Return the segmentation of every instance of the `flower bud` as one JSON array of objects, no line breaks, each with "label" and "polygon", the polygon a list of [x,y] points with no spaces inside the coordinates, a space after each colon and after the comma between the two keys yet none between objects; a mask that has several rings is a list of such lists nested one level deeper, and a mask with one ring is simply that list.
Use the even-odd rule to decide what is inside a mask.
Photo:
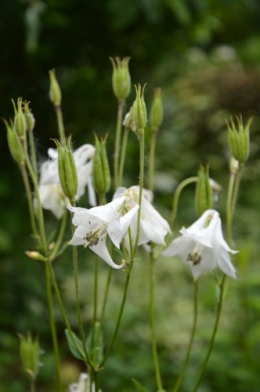
[{"label": "flower bud", "polygon": [[37,376],[40,364],[39,357],[40,359],[40,350],[38,338],[33,339],[30,333],[28,333],[26,338],[22,335],[19,335],[20,341],[20,356],[23,368],[25,372],[29,374],[29,377],[33,380],[35,380],[36,376]]},{"label": "flower bud", "polygon": [[35,124],[35,120],[34,116],[29,107],[29,102],[24,102],[24,113],[26,122],[27,130],[29,131],[33,131]]},{"label": "flower bud", "polygon": [[154,96],[151,108],[150,117],[150,121],[151,129],[154,130],[158,130],[163,120],[163,109],[162,98],[161,89],[159,88],[157,88],[154,93]]},{"label": "flower bud", "polygon": [[196,188],[196,192],[195,201],[197,215],[200,216],[207,210],[211,209],[213,205],[213,192],[210,181],[209,174],[209,168],[204,169],[202,166],[198,172],[198,180]]},{"label": "flower bud", "polygon": [[249,155],[250,144],[249,135],[249,128],[253,118],[249,119],[245,127],[243,125],[242,116],[237,117],[237,127],[232,118],[229,123],[227,121],[228,134],[228,138],[231,151],[234,158],[242,165],[247,159]]},{"label": "flower bud", "polygon": [[117,56],[114,60],[111,56],[110,59],[112,63],[113,71],[112,78],[112,82],[113,90],[115,95],[118,99],[120,101],[124,101],[128,96],[130,92],[131,88],[131,79],[128,66],[130,58],[128,57],[123,58],[122,60],[118,57]]},{"label": "flower bud", "polygon": [[100,141],[99,141],[97,136],[95,134],[95,152],[94,156],[92,169],[93,183],[95,190],[99,195],[105,195],[109,191],[111,183],[110,171],[107,157],[106,146],[106,137]]},{"label": "flower bud", "polygon": [[45,262],[47,261],[46,257],[45,257],[37,251],[26,251],[25,254],[30,258],[33,260],[37,260]]},{"label": "flower bud", "polygon": [[129,111],[125,116],[124,119],[123,124],[126,128],[131,130],[135,132],[136,130],[136,125],[133,119],[133,106],[132,106]]},{"label": "flower bud", "polygon": [[229,166],[230,172],[230,174],[235,175],[237,174],[239,167],[239,162],[233,157],[231,157]]},{"label": "flower bud", "polygon": [[50,89],[49,96],[50,94],[50,99],[53,103],[55,106],[59,106],[61,103],[62,97],[60,87],[56,78],[55,71],[54,69],[49,71],[50,81]]},{"label": "flower bud", "polygon": [[144,99],[144,90],[146,85],[143,86],[143,89],[139,83],[137,87],[135,85],[136,93],[136,98],[133,105],[133,114],[132,112],[134,122],[135,122],[137,130],[143,129],[146,127],[147,121],[147,116],[146,105]]},{"label": "flower bud", "polygon": [[17,103],[17,109],[13,100],[12,101],[14,108],[15,113],[14,120],[14,128],[20,138],[24,138],[25,137],[26,129],[26,123],[25,116],[23,112],[22,106],[23,102],[22,103],[22,98],[18,98]]},{"label": "flower bud", "polygon": [[15,162],[19,164],[23,163],[24,159],[24,155],[23,148],[20,141],[16,131],[14,128],[13,124],[10,125],[6,120],[4,120],[7,130],[7,139],[10,152]]},{"label": "flower bud", "polygon": [[74,200],[77,193],[78,183],[77,173],[74,159],[73,154],[71,148],[71,136],[65,142],[63,147],[58,140],[54,140],[57,146],[58,152],[58,167],[60,182],[64,193],[66,197],[67,197],[72,201]]}]

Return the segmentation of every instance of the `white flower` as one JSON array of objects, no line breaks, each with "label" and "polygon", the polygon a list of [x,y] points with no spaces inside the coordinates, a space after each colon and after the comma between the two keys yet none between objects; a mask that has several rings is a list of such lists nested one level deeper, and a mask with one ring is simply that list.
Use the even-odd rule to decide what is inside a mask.
[{"label": "white flower", "polygon": [[[43,208],[49,210],[59,219],[62,217],[66,208],[67,202],[66,198],[62,190],[60,183],[58,171],[58,154],[57,150],[51,148],[47,150],[50,159],[42,163],[40,170],[39,191],[41,203]],[[92,170],[92,160],[94,156],[95,148],[89,144],[85,144],[73,152],[78,178],[78,188],[76,197],[76,201],[84,194],[86,186],[88,186],[88,197],[90,205],[92,206],[96,205],[96,201],[94,189],[92,183],[92,178],[91,174]]]},{"label": "white flower", "polygon": [[[91,389],[88,375],[85,373],[81,373],[79,379],[78,383],[74,383],[69,386],[69,392],[94,392],[95,390],[93,383]],[[100,388],[99,391],[100,392],[101,392]]]},{"label": "white flower", "polygon": [[[170,230],[169,224],[157,211],[150,202],[152,199],[152,193],[145,189],[143,189],[141,205],[140,230],[137,246],[142,245],[149,243],[150,241],[159,244],[165,245],[164,237]],[[139,186],[133,186],[127,189],[123,187],[118,188],[114,195],[113,199],[117,200],[118,197],[127,196],[128,200],[128,208],[132,208],[130,207],[139,203]],[[130,229],[132,238],[132,242],[135,243],[137,234],[137,224],[138,216],[137,213],[131,222]],[[129,245],[128,234],[125,238],[127,248],[129,249]]]},{"label": "white flower", "polygon": [[71,245],[82,245],[87,246],[113,268],[118,269],[122,268],[125,264],[118,265],[114,263],[108,251],[106,244],[107,234],[118,249],[120,247],[120,243],[125,235],[131,222],[137,214],[138,209],[138,205],[132,206],[130,210],[126,209],[126,205],[127,197],[123,196],[123,197],[118,198],[107,204],[89,209],[69,206],[68,207],[74,214],[72,221],[76,228],[72,239],[70,242]]},{"label": "white flower", "polygon": [[184,262],[188,264],[191,268],[192,273],[195,280],[206,271],[215,269],[218,265],[224,273],[233,278],[236,278],[236,271],[230,260],[229,252],[234,254],[236,251],[230,249],[223,237],[221,225],[221,220],[218,212],[214,210],[206,210],[203,214],[196,222],[187,229],[183,228],[180,231],[182,236],[174,240],[163,253],[164,256],[173,256],[177,255],[181,257]]}]

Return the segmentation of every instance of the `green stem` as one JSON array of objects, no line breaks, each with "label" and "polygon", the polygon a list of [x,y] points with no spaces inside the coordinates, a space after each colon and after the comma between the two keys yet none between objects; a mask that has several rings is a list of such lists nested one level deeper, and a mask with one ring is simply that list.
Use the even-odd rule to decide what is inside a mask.
[{"label": "green stem", "polygon": [[238,197],[238,193],[241,180],[243,165],[244,164],[239,164],[238,172],[237,173],[234,188],[233,196],[231,206],[231,224],[232,226],[232,222],[234,215],[236,206]]},{"label": "green stem", "polygon": [[59,137],[62,145],[66,144],[65,143],[65,134],[64,127],[63,116],[61,106],[60,104],[56,104],[55,106],[55,110],[56,114],[58,127]]},{"label": "green stem", "polygon": [[194,309],[193,322],[191,334],[187,352],[186,355],[182,368],[175,385],[173,392],[177,392],[178,390],[186,370],[188,364],[194,339],[197,324],[198,296],[198,280],[194,281]]},{"label": "green stem", "polygon": [[38,230],[36,224],[34,209],[32,198],[32,194],[30,185],[27,172],[24,164],[21,164],[20,167],[21,172],[24,184],[27,197],[29,213],[30,217],[31,227],[34,237],[39,241],[39,235]]},{"label": "green stem", "polygon": [[155,262],[153,249],[153,245],[151,245],[150,260],[150,290],[149,294],[150,299],[149,304],[150,324],[151,332],[152,350],[154,367],[157,386],[158,391],[163,389],[162,384],[160,369],[158,357],[156,338],[155,325],[154,304],[154,288],[155,284],[154,265]]},{"label": "green stem", "polygon": [[46,283],[47,299],[49,314],[50,325],[54,351],[55,363],[58,391],[62,392],[62,387],[60,371],[59,362],[60,364],[59,357],[59,351],[57,339],[57,334],[54,316],[53,306],[52,295],[51,281],[50,276],[50,272],[47,263],[46,263],[45,267]]},{"label": "green stem", "polygon": [[139,206],[138,215],[137,226],[137,230],[135,244],[135,249],[134,253],[135,255],[138,246],[138,242],[140,231],[140,221],[141,217],[142,201],[142,194],[144,182],[144,129],[140,129],[139,131],[138,129],[139,139],[140,161],[140,165],[139,184],[139,200],[138,202]]},{"label": "green stem", "polygon": [[117,124],[116,127],[115,148],[114,153],[114,175],[115,189],[117,189],[119,185],[119,165],[120,147],[121,137],[122,121],[123,113],[124,101],[118,101]]},{"label": "green stem", "polygon": [[35,177],[38,178],[38,172],[37,161],[35,147],[34,139],[33,135],[33,131],[30,131],[28,132],[29,136],[29,143],[31,155],[32,167],[35,174]]},{"label": "green stem", "polygon": [[33,377],[30,382],[30,392],[35,392],[36,391],[35,386],[35,380]]},{"label": "green stem", "polygon": [[[94,291],[93,295],[94,299],[94,306],[93,319],[93,323],[94,325],[97,320],[97,315],[98,297],[98,277],[99,263],[99,259],[97,255],[95,258],[94,279]],[[94,337],[94,334],[93,335]]]},{"label": "green stem", "polygon": [[236,174],[232,172],[230,174],[229,181],[227,199],[226,210],[226,214],[227,234],[227,240],[230,245],[231,240],[232,220],[232,209],[231,204],[232,206],[232,200],[234,185],[236,177]]},{"label": "green stem", "polygon": [[151,191],[153,191],[154,185],[154,176],[155,158],[155,152],[156,142],[158,131],[158,129],[152,129],[152,133],[150,143],[149,163],[148,176],[148,189]]},{"label": "green stem", "polygon": [[101,319],[100,321],[102,325],[104,321],[105,312],[108,298],[108,294],[111,280],[113,267],[109,267],[108,271],[106,284],[105,289],[103,302],[102,306],[101,315]]},{"label": "green stem", "polygon": [[59,232],[54,248],[53,248],[49,258],[51,262],[52,261],[55,259],[55,258],[60,249],[61,243],[62,242],[66,226],[67,221],[68,211],[66,210],[63,215],[61,223]]},{"label": "green stem", "polygon": [[125,127],[124,132],[122,144],[121,156],[120,158],[119,173],[118,186],[121,186],[123,182],[123,174],[125,161],[127,145],[129,132],[129,129]]},{"label": "green stem", "polygon": [[213,331],[208,349],[204,362],[197,381],[194,388],[191,392],[196,392],[198,389],[203,377],[206,370],[209,359],[214,345],[215,339],[219,324],[222,307],[224,298],[224,288],[226,277],[226,275],[224,275],[222,281],[219,286],[220,290],[220,295],[217,310],[216,318]]},{"label": "green stem", "polygon": [[181,182],[176,189],[175,193],[174,194],[172,208],[172,213],[170,219],[170,224],[172,228],[174,224],[174,223],[177,213],[179,198],[181,193],[184,188],[185,187],[190,184],[198,181],[198,177],[190,177]]}]

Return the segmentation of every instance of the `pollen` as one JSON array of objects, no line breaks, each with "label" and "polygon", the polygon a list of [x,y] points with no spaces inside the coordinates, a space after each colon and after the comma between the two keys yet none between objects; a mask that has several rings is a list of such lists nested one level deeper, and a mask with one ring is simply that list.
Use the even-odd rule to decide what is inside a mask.
[{"label": "pollen", "polygon": [[189,252],[187,259],[187,261],[193,265],[193,266],[198,265],[199,265],[202,259],[201,254],[201,253],[195,251],[190,253]]}]

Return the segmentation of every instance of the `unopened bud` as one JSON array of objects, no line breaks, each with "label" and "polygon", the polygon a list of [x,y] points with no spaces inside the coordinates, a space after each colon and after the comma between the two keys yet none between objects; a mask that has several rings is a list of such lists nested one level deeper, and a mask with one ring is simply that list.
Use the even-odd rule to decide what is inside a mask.
[{"label": "unopened bud", "polygon": [[239,167],[239,162],[233,157],[231,157],[229,166],[230,172],[230,174],[235,175],[237,174]]},{"label": "unopened bud", "polygon": [[26,129],[26,123],[25,116],[23,112],[22,105],[23,105],[22,98],[18,98],[17,103],[17,109],[13,100],[12,101],[14,108],[15,113],[14,120],[14,128],[20,138],[24,138],[25,137]]},{"label": "unopened bud", "polygon": [[50,100],[52,101],[55,106],[59,106],[61,104],[62,96],[61,92],[60,87],[56,78],[55,71],[54,69],[49,71],[50,81]]},{"label": "unopened bud", "polygon": [[78,183],[77,173],[74,159],[73,154],[71,148],[71,136],[65,142],[63,147],[58,140],[54,140],[57,146],[58,152],[58,167],[60,182],[64,193],[66,197],[67,197],[72,201],[74,200],[77,193]]},{"label": "unopened bud", "polygon": [[119,101],[124,101],[128,96],[130,92],[131,88],[131,79],[129,71],[129,62],[130,58],[128,57],[123,58],[122,60],[118,57],[114,58],[110,57],[111,62],[113,67],[112,82],[113,90],[115,95]]},{"label": "unopened bud", "polygon": [[107,157],[106,146],[106,137],[99,141],[97,136],[95,134],[95,152],[94,156],[92,169],[93,183],[95,190],[99,195],[105,195],[109,191],[111,183],[111,179],[109,166]]},{"label": "unopened bud", "polygon": [[19,164],[23,163],[24,159],[24,155],[23,148],[16,131],[14,128],[13,124],[8,124],[7,120],[4,120],[7,130],[7,139],[10,152],[15,162]]},{"label": "unopened bud", "polygon": [[157,88],[154,93],[154,96],[151,108],[150,117],[150,125],[152,130],[158,130],[163,120],[163,111],[162,96],[161,89],[159,88]]},{"label": "unopened bud", "polygon": [[212,208],[213,202],[213,191],[210,183],[209,172],[209,168],[204,169],[204,167],[201,167],[198,173],[198,180],[196,188],[196,193],[195,202],[197,215],[200,216],[207,210]]},{"label": "unopened bud", "polygon": [[133,105],[130,109],[130,111],[126,114],[124,119],[123,124],[126,128],[131,130],[135,132],[136,130],[136,125],[133,118]]},{"label": "unopened bud", "polygon": [[29,102],[24,102],[24,113],[26,122],[27,130],[30,131],[28,132],[33,131],[35,124],[35,119],[33,114],[29,106]]},{"label": "unopened bud", "polygon": [[135,85],[136,93],[136,98],[133,105],[133,119],[136,125],[137,130],[140,130],[145,128],[147,123],[147,115],[146,106],[144,98],[144,90],[146,85],[143,86],[143,89],[139,83],[137,87]]},{"label": "unopened bud", "polygon": [[23,368],[23,369],[29,376],[32,380],[35,380],[36,376],[37,376],[40,364],[40,351],[39,342],[38,338],[33,339],[30,333],[28,333],[26,338],[23,335],[19,335],[20,341],[20,356]]},{"label": "unopened bud", "polygon": [[37,251],[26,251],[25,254],[30,258],[33,260],[37,260],[41,261],[46,262],[47,260],[44,256]]},{"label": "unopened bud", "polygon": [[234,122],[231,118],[230,122],[227,122],[228,134],[228,138],[231,151],[234,158],[242,165],[247,159],[249,155],[250,145],[249,132],[249,128],[253,118],[249,119],[245,127],[243,125],[242,116],[237,117],[237,127]]}]

